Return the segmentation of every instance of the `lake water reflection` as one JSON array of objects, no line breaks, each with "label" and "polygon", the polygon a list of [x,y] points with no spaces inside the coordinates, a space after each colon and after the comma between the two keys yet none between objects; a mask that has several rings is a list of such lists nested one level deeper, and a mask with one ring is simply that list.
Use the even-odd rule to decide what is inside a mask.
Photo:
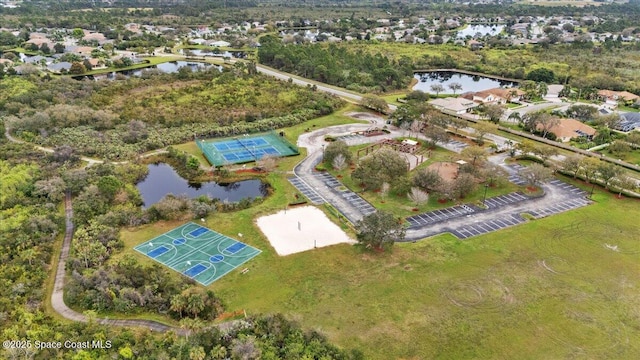
[{"label": "lake water reflection", "polygon": [[171,166],[167,164],[161,163],[159,164],[153,164],[148,166],[149,172],[148,176],[141,182],[136,185],[141,194],[145,207],[148,207],[156,203],[168,194],[179,195],[186,195],[191,198],[205,195],[212,199],[228,200],[230,202],[237,202],[244,198],[253,198],[267,196],[266,184],[258,180],[246,180],[233,183],[223,184],[219,184],[215,182],[195,183],[191,183],[179,176]]},{"label": "lake water reflection", "polygon": [[438,71],[434,72],[417,73],[413,76],[419,81],[412,90],[420,90],[424,92],[433,93],[431,89],[431,85],[438,84],[442,85],[446,91],[440,93],[454,93],[448,86],[453,83],[458,83],[462,85],[462,89],[455,92],[458,94],[469,92],[476,92],[499,87],[516,87],[517,83],[509,81],[500,80],[482,76],[465,74],[461,73],[445,71]]}]

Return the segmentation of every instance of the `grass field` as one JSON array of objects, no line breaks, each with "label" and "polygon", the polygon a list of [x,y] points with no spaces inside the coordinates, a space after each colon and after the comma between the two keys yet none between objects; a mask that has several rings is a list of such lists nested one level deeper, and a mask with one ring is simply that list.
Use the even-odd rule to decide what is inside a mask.
[{"label": "grass field", "polygon": [[[257,206],[238,212],[213,214],[203,225],[231,237],[242,231],[244,242],[264,251],[245,265],[250,272],[233,271],[210,286],[225,302],[228,312],[244,308],[249,314],[280,312],[301,322],[304,327],[320,330],[341,347],[362,349],[367,359],[513,359],[602,358],[631,359],[640,357],[640,309],[640,278],[640,246],[635,219],[640,215],[640,200],[621,199],[596,188],[594,205],[463,241],[447,234],[413,243],[396,245],[391,253],[379,254],[364,252],[357,246],[339,245],[282,257],[278,256],[254,224],[258,216],[275,212],[292,200],[295,190],[286,180],[286,173],[276,172],[267,176],[274,189],[273,195]],[[115,257],[134,252],[133,247],[182,223],[184,221],[158,223],[122,231],[126,250]],[[348,122],[346,117],[336,114],[286,129],[287,138],[293,140],[307,129]],[[278,161],[281,172],[289,169],[305,154]],[[139,261],[151,263],[151,258],[138,254]]]},{"label": "grass field", "polygon": [[640,150],[636,149],[637,150],[632,150],[622,155],[619,155],[611,153],[608,149],[604,149],[600,151],[606,156],[617,159],[620,159],[629,163],[638,165],[639,163],[640,165]]},{"label": "grass field", "polygon": [[[640,215],[640,201],[621,199],[596,189],[595,205],[471,239],[463,242],[450,235],[443,235],[411,244],[400,244],[389,254],[364,253],[357,246],[341,245],[279,258],[253,223],[256,216],[274,211],[287,200],[290,186],[277,175],[272,174],[270,179],[276,190],[272,198],[257,207],[234,213],[218,213],[207,219],[206,226],[230,236],[243,232],[243,241],[265,251],[247,264],[250,270],[245,276],[235,271],[210,286],[225,300],[228,310],[245,309],[250,313],[281,312],[299,321],[306,327],[320,330],[341,346],[362,349],[368,359],[403,358],[407,359],[544,358],[603,358],[630,359],[640,357],[640,330],[636,325],[640,320],[639,271],[640,242],[637,238],[637,224],[632,221]],[[162,223],[123,233],[127,248],[165,231],[176,224]],[[617,252],[605,246],[618,246]]]}]

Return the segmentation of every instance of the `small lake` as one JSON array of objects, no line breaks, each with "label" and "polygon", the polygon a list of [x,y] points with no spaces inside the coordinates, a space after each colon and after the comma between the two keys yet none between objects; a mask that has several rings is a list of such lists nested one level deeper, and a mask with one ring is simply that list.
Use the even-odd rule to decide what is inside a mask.
[{"label": "small lake", "polygon": [[185,52],[188,51],[194,56],[213,57],[235,58],[240,59],[244,59],[247,57],[247,53],[243,51],[221,51],[217,49],[191,49],[188,48],[184,49],[180,49],[178,52],[183,55],[185,55]]},{"label": "small lake", "polygon": [[[127,77],[140,77],[146,72],[150,73],[154,71],[157,71],[165,73],[175,73],[182,67],[189,67],[193,71],[205,70],[211,68],[216,68],[220,71],[222,71],[222,66],[199,62],[179,61],[173,61],[150,66],[143,68],[132,70],[126,70],[91,76],[88,77],[96,79],[106,78],[113,81],[119,75]],[[85,76],[78,76],[77,78],[81,79]]]},{"label": "small lake", "polygon": [[246,198],[253,198],[266,196],[266,191],[265,184],[258,180],[246,180],[233,183],[223,184],[219,184],[215,182],[195,183],[191,183],[179,176],[177,172],[168,164],[161,163],[159,164],[153,164],[148,166],[149,172],[146,178],[141,182],[136,185],[141,194],[145,207],[148,207],[156,203],[169,193],[177,196],[185,194],[190,198],[195,198],[202,195],[205,195],[212,199],[216,198],[223,201],[236,202]]},{"label": "small lake", "polygon": [[458,83],[462,86],[462,90],[456,91],[456,95],[467,92],[476,92],[499,87],[516,87],[517,83],[509,81],[495,79],[483,76],[471,75],[461,73],[444,71],[417,73],[413,76],[419,81],[412,89],[430,93],[434,92],[430,89],[431,85],[438,84],[442,85],[445,89],[444,93],[454,93],[448,86],[452,83]]},{"label": "small lake", "polygon": [[214,57],[223,57],[232,58],[234,57],[232,53],[227,51],[222,52],[218,50],[217,51],[213,50],[203,49],[181,49],[180,48],[179,53],[185,55],[188,51],[191,55],[196,56],[200,56],[207,57],[205,56]]},{"label": "small lake", "polygon": [[495,25],[470,25],[465,28],[461,30],[458,30],[457,34],[457,38],[465,38],[468,36],[474,37],[479,36],[484,36],[489,35],[493,36],[497,35],[503,31],[506,25]]}]

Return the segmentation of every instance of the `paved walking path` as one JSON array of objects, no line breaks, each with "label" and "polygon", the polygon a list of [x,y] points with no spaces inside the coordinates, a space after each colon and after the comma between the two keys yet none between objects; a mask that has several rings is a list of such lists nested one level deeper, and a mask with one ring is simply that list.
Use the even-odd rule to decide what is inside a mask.
[{"label": "paved walking path", "polygon": [[[74,227],[72,220],[73,214],[71,196],[68,192],[65,198],[65,224],[66,226],[65,235],[56,271],[54,287],[51,298],[51,303],[54,310],[66,319],[81,322],[88,322],[88,318],[83,314],[77,312],[68,307],[64,301],[64,283],[66,271],[65,271],[71,243],[73,237]],[[179,335],[188,335],[188,330],[172,327],[155,321],[147,320],[123,319],[117,319],[95,318],[96,322],[103,325],[130,327],[143,327],[151,329],[152,331],[165,332],[172,331]]]}]

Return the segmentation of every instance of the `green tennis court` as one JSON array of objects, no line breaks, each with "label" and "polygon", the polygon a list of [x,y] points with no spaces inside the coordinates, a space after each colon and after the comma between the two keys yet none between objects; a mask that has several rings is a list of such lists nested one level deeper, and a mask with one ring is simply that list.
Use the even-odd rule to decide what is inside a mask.
[{"label": "green tennis court", "polygon": [[135,250],[172,269],[194,280],[203,285],[207,286],[259,254],[260,250],[192,222],[190,222],[136,246]]},{"label": "green tennis court", "polygon": [[197,145],[211,164],[215,166],[250,162],[258,160],[265,156],[272,156],[279,157],[296,155],[300,153],[297,148],[282,137],[272,132],[248,136],[250,135],[246,135],[230,138],[215,140],[196,140]]}]

